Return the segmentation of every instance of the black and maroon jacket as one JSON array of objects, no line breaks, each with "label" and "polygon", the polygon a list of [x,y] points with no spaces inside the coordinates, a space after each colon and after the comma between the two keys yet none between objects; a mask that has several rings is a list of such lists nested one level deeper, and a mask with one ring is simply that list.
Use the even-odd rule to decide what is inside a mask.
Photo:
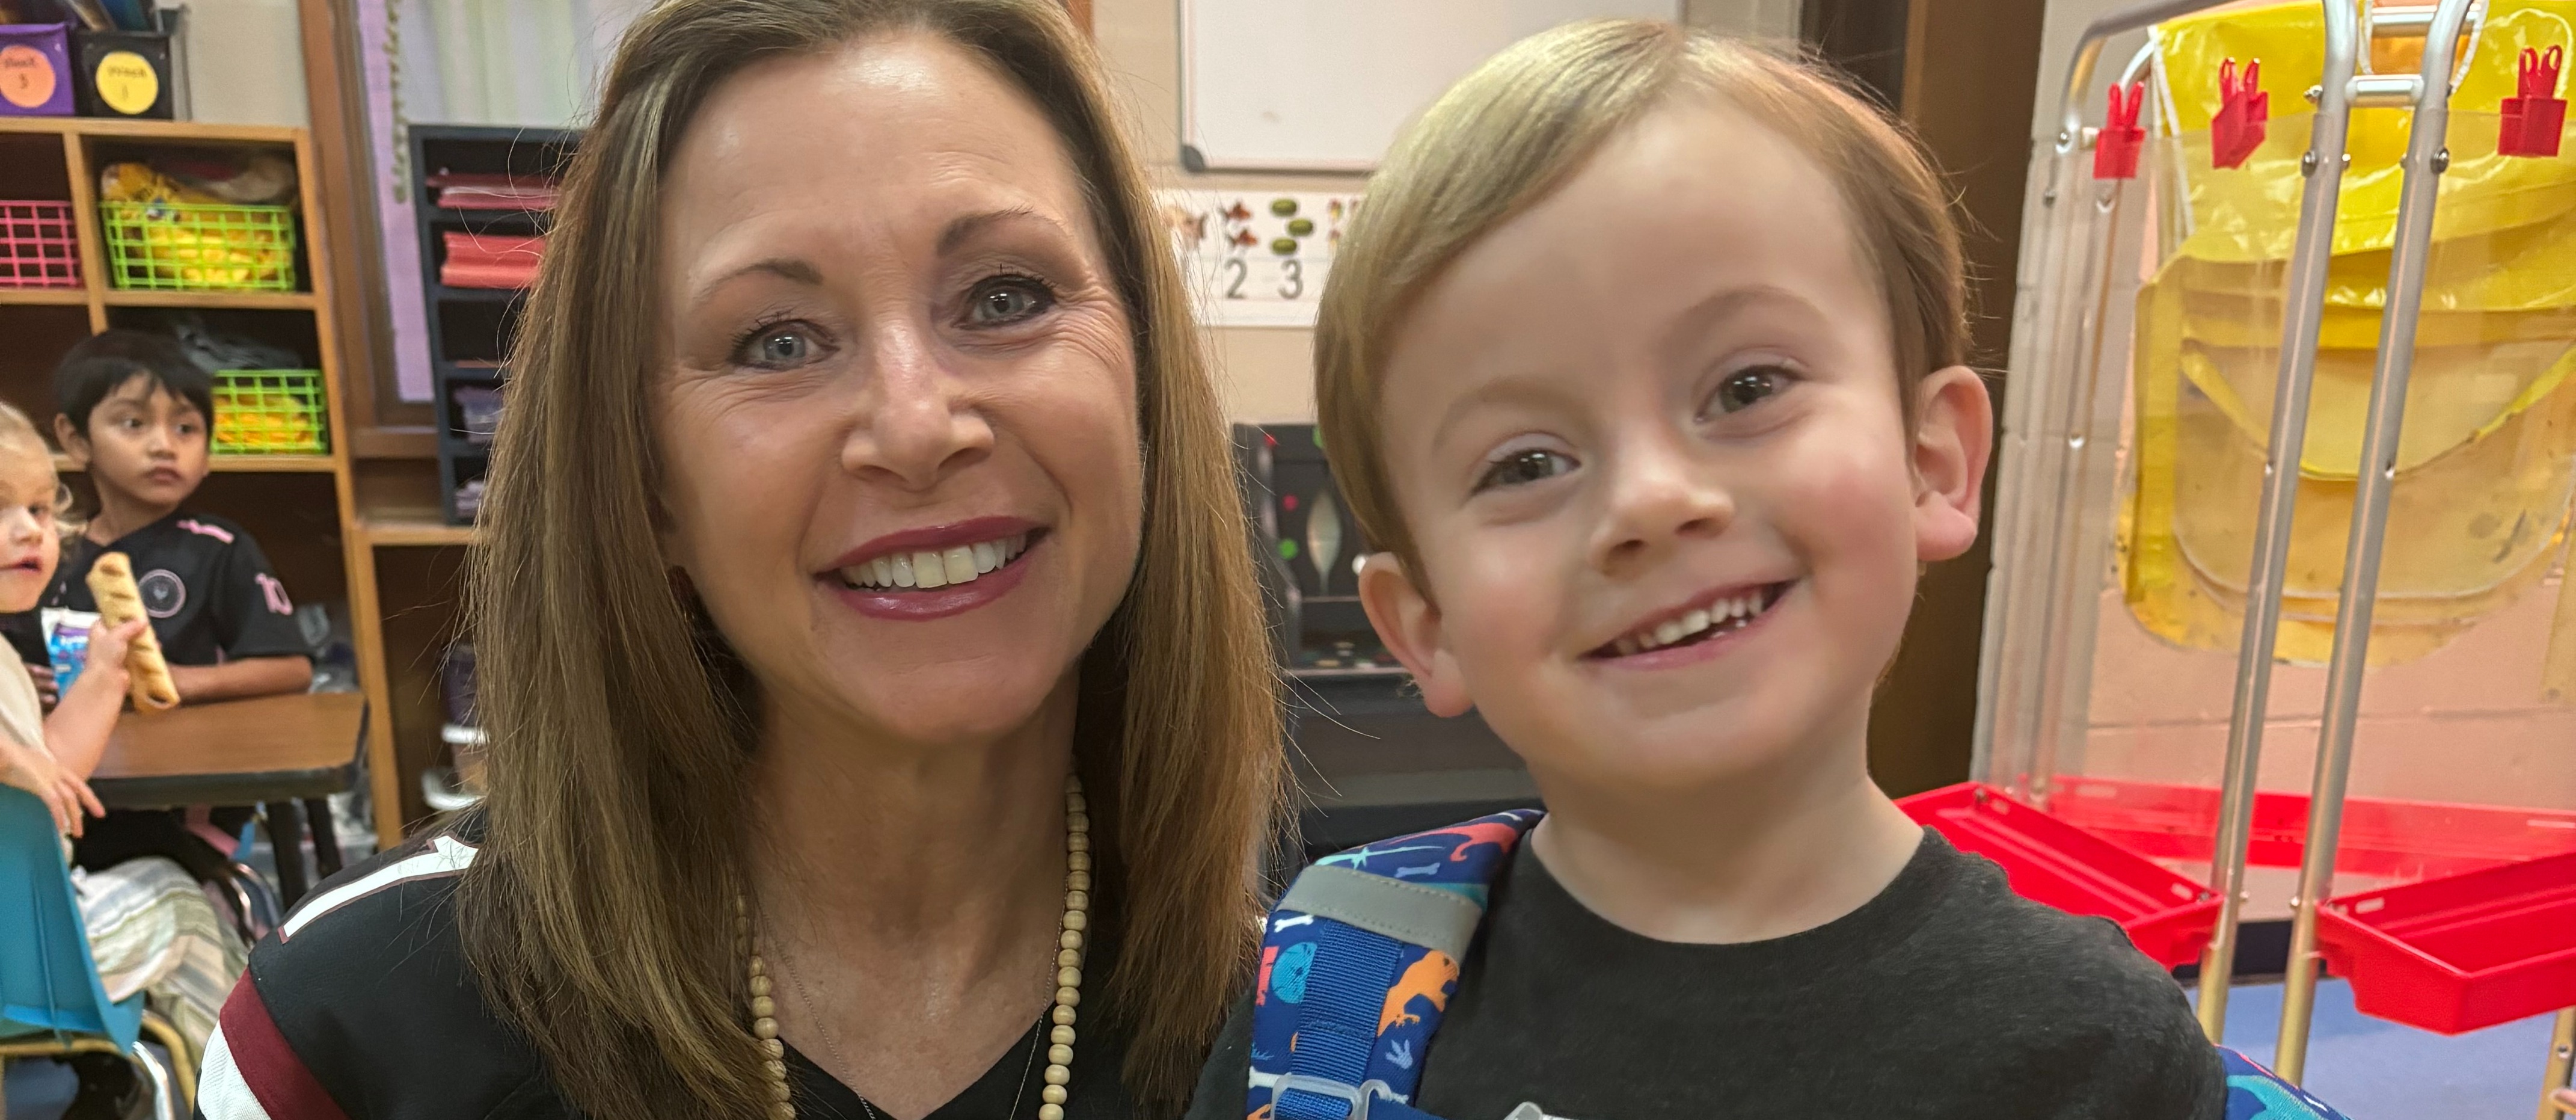
[{"label": "black and maroon jacket", "polygon": [[[229,998],[205,1053],[197,1102],[198,1120],[569,1120],[574,1117],[532,1044],[492,1012],[466,962],[455,922],[454,894],[483,834],[478,813],[467,813],[449,830],[420,838],[344,871],[317,887],[251,955],[248,970]],[[1074,1063],[1067,1120],[1132,1120],[1135,1105],[1117,1076],[1124,1054],[1122,1031],[1091,1025],[1106,999],[1086,999],[1081,1059]],[[1036,1050],[1036,1024],[1026,1042],[1009,1049],[979,1080],[925,1120],[995,1120],[1035,1116],[1044,1063],[1023,1060]],[[801,1120],[870,1120],[883,1116],[791,1046],[786,1057]]]}]

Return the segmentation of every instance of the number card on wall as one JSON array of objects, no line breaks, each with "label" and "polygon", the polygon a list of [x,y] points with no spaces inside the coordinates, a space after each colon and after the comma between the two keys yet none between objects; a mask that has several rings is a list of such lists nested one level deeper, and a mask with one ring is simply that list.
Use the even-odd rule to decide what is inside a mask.
[{"label": "number card on wall", "polygon": [[1359,195],[1318,193],[1168,190],[1157,192],[1157,200],[1202,322],[1211,326],[1311,327],[1342,231],[1360,203]]}]

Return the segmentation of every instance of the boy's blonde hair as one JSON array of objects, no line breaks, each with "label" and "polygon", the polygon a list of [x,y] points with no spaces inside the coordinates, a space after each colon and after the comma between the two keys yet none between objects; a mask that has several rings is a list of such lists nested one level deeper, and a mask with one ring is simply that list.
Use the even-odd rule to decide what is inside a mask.
[{"label": "boy's blonde hair", "polygon": [[1339,248],[1321,306],[1315,346],[1319,421],[1331,469],[1369,543],[1417,567],[1419,558],[1387,477],[1378,405],[1386,358],[1417,300],[1459,254],[1561,186],[1607,140],[1683,91],[1709,96],[1749,115],[1799,146],[1839,188],[1866,263],[1882,276],[1906,427],[1916,421],[1915,387],[1929,372],[1964,363],[1967,343],[1965,279],[1959,234],[1939,172],[1907,132],[1820,67],[1670,24],[1635,20],[1593,20],[1567,24],[1517,42],[1461,79],[1396,140]]}]

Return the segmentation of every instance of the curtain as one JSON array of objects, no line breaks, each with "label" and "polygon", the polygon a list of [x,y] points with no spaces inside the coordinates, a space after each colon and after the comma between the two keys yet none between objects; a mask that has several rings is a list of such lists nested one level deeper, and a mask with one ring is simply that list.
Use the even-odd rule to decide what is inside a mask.
[{"label": "curtain", "polygon": [[653,0],[352,0],[361,36],[379,212],[393,328],[398,391],[404,402],[426,402],[433,391],[409,160],[407,126],[428,123],[578,127],[595,107],[598,82],[626,26]]}]

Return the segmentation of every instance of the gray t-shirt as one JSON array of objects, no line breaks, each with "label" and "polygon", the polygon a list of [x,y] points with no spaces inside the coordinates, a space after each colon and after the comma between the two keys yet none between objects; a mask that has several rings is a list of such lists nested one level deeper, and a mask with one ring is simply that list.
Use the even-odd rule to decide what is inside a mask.
[{"label": "gray t-shirt", "polygon": [[[1999,868],[1928,831],[1914,858],[1882,894],[1849,915],[1803,933],[1755,943],[1704,945],[1657,942],[1609,923],[1575,901],[1524,846],[1493,893],[1489,911],[1425,1061],[1416,1105],[1445,1120],[1500,1120],[1525,1101],[1566,1120],[1683,1120],[1924,1116],[1965,1120],[2217,1120],[2227,1100],[2221,1067],[2177,984],[2106,919],[2075,917],[2012,895]],[[1243,1006],[1218,1041],[1187,1120],[1237,1120],[1244,1116],[1250,1018]]]}]

